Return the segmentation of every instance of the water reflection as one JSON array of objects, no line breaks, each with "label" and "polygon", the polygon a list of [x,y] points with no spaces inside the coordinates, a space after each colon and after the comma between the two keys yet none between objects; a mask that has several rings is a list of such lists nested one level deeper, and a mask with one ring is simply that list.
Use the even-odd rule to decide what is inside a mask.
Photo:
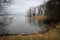
[{"label": "water reflection", "polygon": [[[6,17],[2,17],[2,16],[0,17],[0,34],[30,34],[30,33],[38,33],[39,32],[39,33],[45,33],[48,32],[50,30],[56,27],[53,25],[53,23],[48,25],[47,24],[44,24],[44,22],[42,20],[33,19],[31,17],[26,17],[27,18],[27,22],[26,21],[24,16],[18,16],[18,15],[13,17],[11,15],[7,15]],[[14,22],[12,23],[13,20]],[[15,19],[13,19],[15,17]],[[19,19],[18,17],[20,17]],[[16,20],[15,22],[14,20]],[[1,17],[2,17],[2,18]],[[27,23],[28,22],[28,23]]]},{"label": "water reflection", "polygon": [[8,34],[9,32],[4,28],[7,26],[11,23],[12,23],[13,16],[11,15],[6,15],[8,14],[4,15],[6,14],[2,15],[4,14],[0,15],[0,34]]},{"label": "water reflection", "polygon": [[0,30],[0,35],[3,35],[8,34],[9,30],[8,32],[4,27],[1,27]]},{"label": "water reflection", "polygon": [[30,17],[27,18],[27,19],[30,24],[40,28],[39,33],[43,33],[41,34],[48,32],[50,30],[55,28],[55,25],[53,23],[46,25],[48,24],[45,24],[43,20],[40,20],[34,19]]},{"label": "water reflection", "polygon": [[27,17],[27,21],[32,25],[34,25],[40,27],[43,25],[43,21],[41,20],[34,19],[30,17]]}]

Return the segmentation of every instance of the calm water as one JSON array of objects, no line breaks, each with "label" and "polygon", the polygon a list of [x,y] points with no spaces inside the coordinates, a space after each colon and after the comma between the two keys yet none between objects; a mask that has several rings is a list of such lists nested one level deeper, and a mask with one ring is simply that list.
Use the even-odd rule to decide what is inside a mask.
[{"label": "calm water", "polygon": [[[25,34],[36,33],[41,32],[39,33],[44,32],[47,30],[47,27],[42,26],[42,22],[41,24],[42,21],[38,20],[35,20],[31,18],[26,17],[23,15],[24,16],[19,15],[15,15],[13,19],[12,18],[12,23],[11,23],[8,25],[4,27],[1,27],[0,30],[0,34]],[[0,23],[0,25],[1,25],[1,24]]]}]

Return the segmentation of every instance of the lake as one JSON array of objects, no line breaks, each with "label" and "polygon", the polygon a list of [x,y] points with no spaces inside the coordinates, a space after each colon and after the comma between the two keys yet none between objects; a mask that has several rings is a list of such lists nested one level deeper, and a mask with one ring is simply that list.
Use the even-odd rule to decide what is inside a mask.
[{"label": "lake", "polygon": [[[25,15],[15,15],[13,19],[12,18],[12,23],[9,24],[9,25],[2,27],[0,27],[0,34],[26,34],[37,33],[46,32],[48,27],[41,26],[43,25],[43,21],[33,19],[29,17],[25,17]],[[1,26],[1,22],[0,24]]]}]

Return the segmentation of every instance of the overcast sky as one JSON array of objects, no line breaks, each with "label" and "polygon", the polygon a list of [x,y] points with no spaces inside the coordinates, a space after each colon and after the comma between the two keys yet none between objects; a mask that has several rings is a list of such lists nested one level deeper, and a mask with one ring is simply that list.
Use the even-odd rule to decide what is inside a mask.
[{"label": "overcast sky", "polygon": [[11,5],[10,7],[10,11],[15,13],[19,13],[22,14],[20,13],[25,14],[25,11],[29,8],[33,6],[37,6],[43,3],[45,1],[41,0],[14,0],[15,4]]}]

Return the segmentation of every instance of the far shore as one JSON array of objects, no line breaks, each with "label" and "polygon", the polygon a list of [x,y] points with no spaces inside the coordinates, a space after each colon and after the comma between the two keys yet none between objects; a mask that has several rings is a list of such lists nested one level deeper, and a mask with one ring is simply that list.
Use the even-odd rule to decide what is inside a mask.
[{"label": "far shore", "polygon": [[48,17],[46,16],[32,16],[33,19],[42,20],[46,19]]}]

